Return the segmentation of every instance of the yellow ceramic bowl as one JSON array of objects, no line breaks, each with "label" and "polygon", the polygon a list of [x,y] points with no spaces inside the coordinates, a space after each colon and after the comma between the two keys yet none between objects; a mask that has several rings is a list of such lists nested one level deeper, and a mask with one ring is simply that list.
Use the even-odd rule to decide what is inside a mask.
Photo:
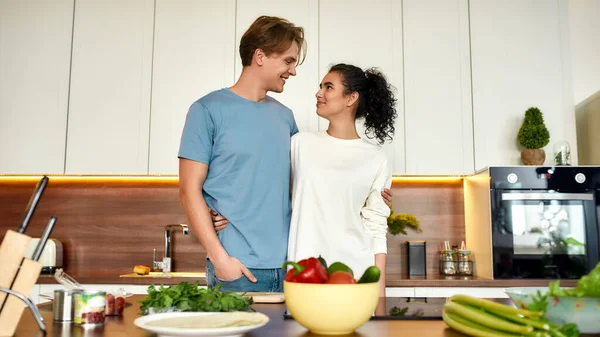
[{"label": "yellow ceramic bowl", "polygon": [[349,334],[365,323],[372,317],[379,300],[379,283],[351,284],[319,284],[288,282],[284,280],[284,293],[287,309],[294,319],[301,325],[314,333],[329,335]]}]

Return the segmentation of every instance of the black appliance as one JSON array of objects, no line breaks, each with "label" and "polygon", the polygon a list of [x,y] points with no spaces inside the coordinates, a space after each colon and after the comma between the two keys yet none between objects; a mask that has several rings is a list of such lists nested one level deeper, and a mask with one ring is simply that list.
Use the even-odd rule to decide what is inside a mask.
[{"label": "black appliance", "polygon": [[566,166],[546,167],[517,166],[513,167],[489,167],[490,182],[491,228],[493,266],[494,279],[518,278],[537,279],[578,279],[593,269],[600,260],[599,231],[600,205],[600,167],[590,166]]},{"label": "black appliance", "polygon": [[426,242],[424,241],[409,240],[407,243],[407,252],[408,268],[408,272],[409,276],[422,276],[426,275]]}]

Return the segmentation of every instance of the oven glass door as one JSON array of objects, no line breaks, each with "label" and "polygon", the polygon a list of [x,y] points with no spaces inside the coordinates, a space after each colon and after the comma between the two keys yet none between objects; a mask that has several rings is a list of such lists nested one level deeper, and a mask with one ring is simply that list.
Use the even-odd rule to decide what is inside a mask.
[{"label": "oven glass door", "polygon": [[579,278],[587,273],[590,252],[597,249],[596,209],[593,193],[562,193],[507,191],[498,191],[496,195],[494,217],[493,244],[495,266],[494,271],[495,277],[502,278]]}]

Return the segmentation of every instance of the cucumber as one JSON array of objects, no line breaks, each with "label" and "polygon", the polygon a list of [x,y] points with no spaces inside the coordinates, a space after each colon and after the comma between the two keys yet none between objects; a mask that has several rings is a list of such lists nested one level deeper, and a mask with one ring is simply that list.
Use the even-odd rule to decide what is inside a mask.
[{"label": "cucumber", "polygon": [[367,268],[357,283],[371,283],[378,282],[380,278],[381,274],[381,273],[380,269],[376,266],[369,266],[371,267]]}]

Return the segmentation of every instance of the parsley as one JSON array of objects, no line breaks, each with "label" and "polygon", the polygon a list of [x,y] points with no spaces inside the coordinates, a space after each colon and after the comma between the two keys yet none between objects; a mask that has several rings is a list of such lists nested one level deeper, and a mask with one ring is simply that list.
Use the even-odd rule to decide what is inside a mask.
[{"label": "parsley", "polygon": [[549,296],[546,294],[542,295],[542,293],[538,290],[536,294],[532,295],[531,294],[532,303],[527,306],[527,309],[532,311],[545,312],[548,304],[547,297]]},{"label": "parsley", "polygon": [[169,308],[175,308],[181,311],[208,312],[249,311],[254,311],[250,306],[254,303],[251,297],[241,295],[234,292],[220,292],[221,285],[220,284],[215,287],[200,288],[198,280],[192,285],[186,282],[168,287],[161,285],[158,289],[154,285],[150,285],[147,291],[149,296],[140,301],[141,305],[140,307],[142,316],[148,314],[149,307],[157,310]]},{"label": "parsley", "polygon": [[580,332],[577,325],[573,323],[567,323],[558,329],[558,332],[562,333],[564,336],[569,337],[576,337],[580,336]]}]

